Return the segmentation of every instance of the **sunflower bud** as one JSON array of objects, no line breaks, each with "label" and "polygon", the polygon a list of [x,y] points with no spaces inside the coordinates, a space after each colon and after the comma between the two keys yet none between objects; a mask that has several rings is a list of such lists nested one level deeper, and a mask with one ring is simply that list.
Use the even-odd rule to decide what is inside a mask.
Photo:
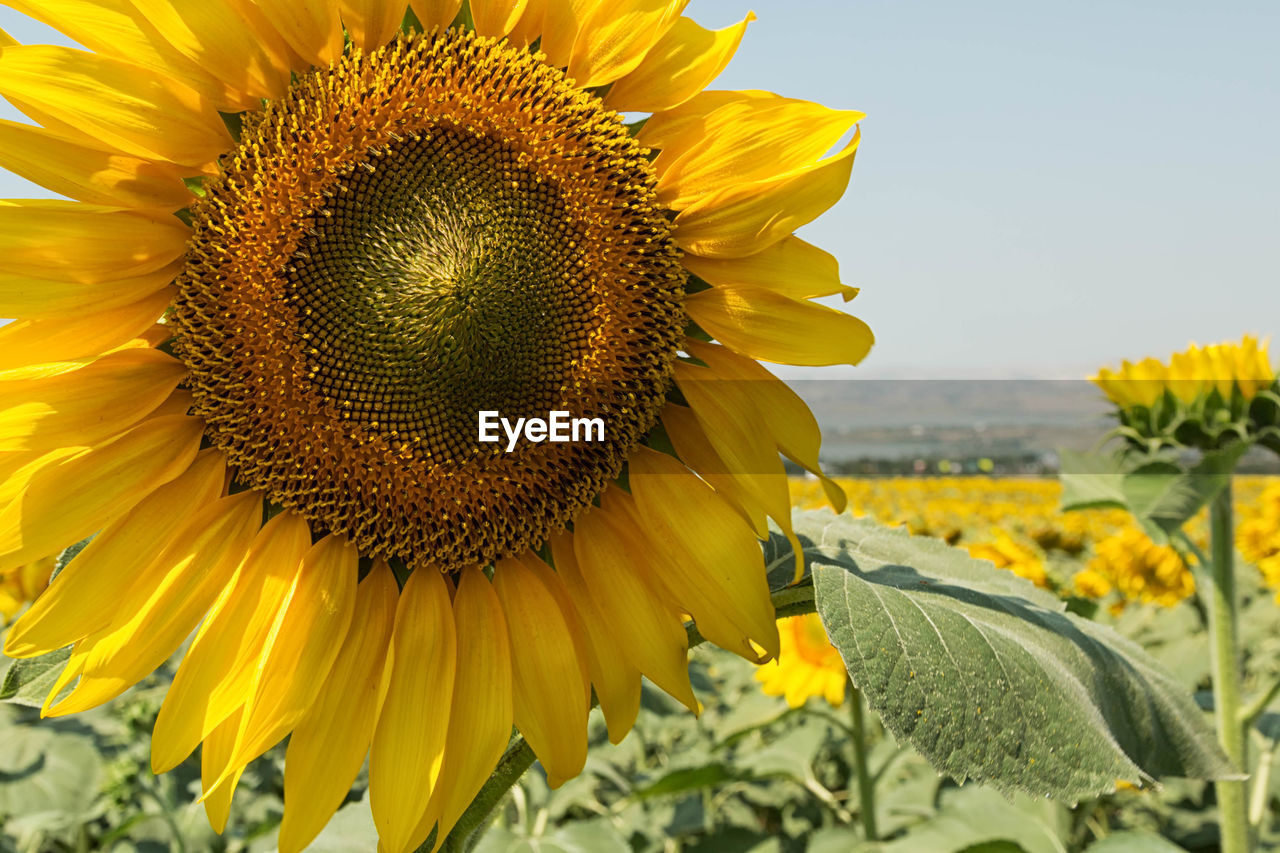
[{"label": "sunflower bud", "polygon": [[1246,335],[1240,343],[1224,343],[1201,347],[1193,344],[1186,351],[1174,354],[1167,364],[1151,357],[1135,364],[1125,360],[1118,372],[1102,367],[1093,380],[1117,407],[1121,434],[1137,446],[1155,450],[1167,446],[1214,450],[1236,440],[1256,441],[1280,453],[1280,384],[1268,356],[1267,343]]}]

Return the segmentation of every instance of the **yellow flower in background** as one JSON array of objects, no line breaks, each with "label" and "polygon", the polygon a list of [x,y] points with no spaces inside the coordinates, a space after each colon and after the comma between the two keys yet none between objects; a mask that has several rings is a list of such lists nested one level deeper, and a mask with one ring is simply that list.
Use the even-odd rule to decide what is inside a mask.
[{"label": "yellow flower in background", "polygon": [[1119,372],[1102,367],[1093,380],[1118,407],[1125,408],[1139,406],[1152,407],[1167,390],[1183,403],[1190,405],[1215,390],[1227,402],[1237,390],[1245,401],[1251,400],[1261,391],[1276,384],[1276,372],[1270,361],[1266,340],[1260,343],[1256,337],[1245,335],[1240,343],[1221,343],[1203,347],[1193,344],[1185,351],[1172,355],[1167,364],[1153,358],[1147,358],[1137,363],[1123,362]]},{"label": "yellow flower in background", "polygon": [[1118,372],[1104,368],[1092,379],[1116,406],[1119,425],[1116,431],[1129,445],[1148,452],[1170,446],[1215,451],[1241,441],[1259,444],[1280,454],[1280,388],[1265,343],[1246,335],[1240,343],[1223,343],[1202,347],[1195,345],[1170,357],[1168,364],[1149,358],[1135,365],[1126,361]]},{"label": "yellow flower in background", "polygon": [[[202,744],[203,805],[220,830],[243,767],[288,735],[281,849],[303,848],[339,806],[368,754],[371,805],[384,850],[413,850],[438,826],[441,841],[496,764],[515,723],[556,785],[582,770],[592,689],[616,742],[636,720],[642,674],[692,709],[684,615],[709,639],[754,661],[781,651],[758,543],[770,517],[790,532],[788,485],[778,451],[818,474],[819,428],[801,400],[757,361],[813,365],[859,362],[873,342],[863,322],[810,300],[851,294],[830,255],[792,235],[843,195],[863,115],[762,92],[705,90],[731,58],[751,18],[713,32],[682,15],[687,2],[473,1],[454,29],[459,0],[413,0],[423,34],[401,28],[407,5],[366,0],[9,0],[9,5],[64,32],[89,51],[0,41],[0,92],[38,124],[0,122],[0,165],[75,200],[0,202],[0,316],[18,318],[0,337],[0,574],[98,533],[6,636],[6,654],[30,658],[72,644],[71,658],[43,710],[57,716],[101,705],[150,673],[196,631],[155,724],[153,769],[170,770]],[[480,410],[517,420],[563,411],[605,424],[601,441],[477,441]],[[828,500],[843,509],[839,487],[821,479]],[[643,126],[625,126],[621,114],[648,113]],[[669,443],[646,441],[659,422]]]},{"label": "yellow flower in background", "polygon": [[1134,364],[1125,359],[1119,371],[1102,368],[1092,380],[1100,387],[1114,403],[1122,408],[1137,406],[1152,407],[1165,390],[1169,370],[1155,358],[1147,358]]},{"label": "yellow flower in background", "polygon": [[1245,560],[1254,564],[1262,574],[1267,585],[1278,590],[1276,600],[1280,602],[1280,483],[1274,483],[1265,489],[1256,500],[1244,504],[1240,510],[1240,519],[1236,533],[1236,546]]},{"label": "yellow flower in background", "polygon": [[1015,541],[1005,534],[1001,534],[993,541],[968,545],[968,552],[973,558],[991,561],[997,568],[1009,570],[1041,587],[1048,587],[1048,577],[1042,557],[1033,549]]},{"label": "yellow flower in background", "polygon": [[1168,375],[1169,385],[1175,396],[1188,403],[1203,395],[1215,390],[1225,399],[1230,397],[1235,387],[1246,401],[1253,399],[1258,392],[1273,385],[1277,375],[1271,364],[1266,341],[1260,344],[1255,337],[1245,336],[1240,344],[1224,343],[1200,347],[1193,344],[1188,350],[1172,355]]},{"label": "yellow flower in background", "polygon": [[1073,582],[1082,595],[1087,587],[1100,588],[1103,582],[1109,582],[1126,600],[1171,607],[1195,592],[1194,577],[1180,555],[1171,547],[1158,545],[1137,527],[1130,527],[1097,543],[1095,556],[1087,563],[1086,571],[1091,574],[1082,581],[1078,574]]},{"label": "yellow flower in background", "polygon": [[1111,582],[1104,574],[1094,569],[1087,568],[1076,573],[1072,578],[1072,585],[1076,594],[1084,598],[1099,599],[1108,595],[1112,590],[1113,586]]},{"label": "yellow flower in background", "polygon": [[756,670],[755,677],[762,685],[763,692],[772,696],[782,696],[791,708],[800,708],[811,697],[821,697],[837,708],[843,704],[848,675],[837,650],[832,645],[817,614],[805,614],[778,620],[781,649],[776,661],[764,664]]},{"label": "yellow flower in background", "polygon": [[28,604],[36,599],[47,587],[56,563],[56,558],[48,557],[22,566],[10,573],[0,577],[0,627],[10,621]]}]

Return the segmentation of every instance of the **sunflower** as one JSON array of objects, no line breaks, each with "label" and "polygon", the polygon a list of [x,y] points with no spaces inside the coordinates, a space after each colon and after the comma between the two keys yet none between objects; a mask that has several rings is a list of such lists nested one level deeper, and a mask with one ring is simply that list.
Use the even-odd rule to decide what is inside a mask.
[{"label": "sunflower", "polygon": [[1137,527],[1128,527],[1098,542],[1095,555],[1088,563],[1085,570],[1074,578],[1077,590],[1092,589],[1102,596],[1113,587],[1124,597],[1120,609],[1128,602],[1154,603],[1170,608],[1195,593],[1195,576],[1175,549],[1155,543]]},{"label": "sunflower", "polygon": [[[220,831],[243,767],[288,736],[281,849],[302,849],[332,816],[368,756],[370,801],[383,848],[402,852],[448,832],[494,767],[516,725],[556,786],[583,769],[593,689],[615,743],[634,725],[642,675],[696,711],[687,668],[686,618],[708,639],[756,662],[780,652],[759,544],[771,518],[790,535],[788,489],[779,451],[818,476],[818,425],[800,399],[758,362],[816,365],[859,362],[873,342],[864,323],[811,299],[851,295],[830,255],[792,234],[836,202],[848,183],[862,115],[759,91],[708,91],[755,17],[712,31],[682,15],[688,0],[413,0],[5,0],[89,49],[0,42],[0,92],[35,123],[0,123],[0,165],[70,199],[0,201],[0,316],[17,318],[0,335],[0,572],[7,573],[94,536],[6,635],[5,654],[28,658],[71,646],[70,658],[43,711],[63,715],[108,702],[159,666],[194,632],[153,729],[152,766],[163,773],[202,747],[203,804]],[[598,441],[558,442],[530,427],[514,445],[478,440],[481,411],[519,422],[561,412],[605,426]],[[842,510],[841,490],[823,477],[827,497]]]},{"label": "sunflower", "polygon": [[1220,343],[1203,347],[1193,344],[1186,350],[1171,355],[1168,365],[1151,357],[1137,363],[1123,362],[1118,372],[1103,367],[1093,379],[1115,404],[1123,408],[1153,405],[1166,390],[1188,406],[1215,391],[1223,401],[1229,401],[1234,391],[1247,402],[1276,382],[1276,371],[1271,365],[1266,341],[1259,342],[1256,337],[1245,335],[1240,343]]},{"label": "sunflower", "polygon": [[755,676],[765,694],[773,696],[782,696],[791,708],[801,708],[810,697],[820,697],[836,708],[843,704],[848,676],[840,655],[831,643],[818,615],[810,613],[778,620],[780,651],[774,662],[766,663],[757,668]]},{"label": "sunflower", "polygon": [[1049,587],[1049,580],[1042,557],[1032,548],[1014,540],[1001,530],[994,541],[971,544],[966,548],[972,558],[990,561],[996,568],[1009,570],[1041,587]]},{"label": "sunflower", "polygon": [[[1246,502],[1241,506],[1240,519],[1235,538],[1236,546],[1242,556],[1258,568],[1268,586],[1280,590],[1280,482],[1266,487],[1255,501]],[[1280,602],[1280,591],[1276,599]]]},{"label": "sunflower", "polygon": [[1118,409],[1121,433],[1136,444],[1157,447],[1167,444],[1212,451],[1238,440],[1256,441],[1280,453],[1280,382],[1270,360],[1267,342],[1246,334],[1239,343],[1229,342],[1204,346],[1192,345],[1186,350],[1172,355],[1166,363],[1150,357],[1137,363],[1123,362],[1119,371],[1102,367],[1092,379]]}]

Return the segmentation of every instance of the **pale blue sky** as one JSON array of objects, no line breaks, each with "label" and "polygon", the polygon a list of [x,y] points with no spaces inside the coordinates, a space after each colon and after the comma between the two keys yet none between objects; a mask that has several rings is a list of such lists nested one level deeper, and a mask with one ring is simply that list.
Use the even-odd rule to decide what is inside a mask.
[{"label": "pale blue sky", "polygon": [[[709,26],[726,26],[753,8],[759,17],[717,88],[762,88],[869,113],[850,191],[837,207],[801,233],[838,255],[846,281],[864,290],[848,307],[873,325],[878,345],[854,376],[1079,376],[1099,364],[1252,333],[1270,335],[1280,351],[1280,50],[1280,3],[1093,0],[1084,2],[885,0],[851,3],[804,0],[694,0],[687,12]],[[0,8],[0,27],[22,40],[41,40],[47,32]],[[0,173],[0,198],[35,194],[26,184]]]}]

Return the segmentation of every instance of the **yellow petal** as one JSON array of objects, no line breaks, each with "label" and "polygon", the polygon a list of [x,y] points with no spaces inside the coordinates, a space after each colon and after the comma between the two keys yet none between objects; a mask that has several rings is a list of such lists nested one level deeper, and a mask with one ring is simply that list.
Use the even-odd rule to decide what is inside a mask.
[{"label": "yellow petal", "polygon": [[[161,220],[132,211],[60,200],[0,201],[0,274],[69,280],[87,283],[111,281],[154,273],[184,255],[190,230],[174,217]],[[136,298],[158,289],[165,283],[157,283]]]},{"label": "yellow petal", "polygon": [[615,83],[606,95],[605,102],[612,109],[622,112],[657,112],[675,107],[688,100],[709,85],[725,68],[738,48],[748,24],[756,19],[753,12],[737,24],[715,31],[705,29],[689,18],[681,17],[653,47],[635,70]]},{"label": "yellow petal", "polygon": [[241,710],[237,708],[233,715],[214,730],[204,742],[201,758],[202,799],[210,825],[219,834],[225,829],[236,784],[242,771],[235,771],[229,783],[215,786],[215,780],[223,778],[231,759],[233,746],[240,722]]},{"label": "yellow petal", "polygon": [[630,531],[610,505],[587,511],[576,520],[573,536],[574,551],[589,595],[601,614],[605,616],[628,658],[654,683],[696,713],[698,705],[689,681],[687,634],[673,602],[669,601],[652,576],[655,549],[643,540],[627,535]]},{"label": "yellow petal", "polygon": [[677,362],[674,373],[677,384],[723,465],[718,471],[732,476],[757,505],[786,529],[790,526],[791,507],[788,481],[777,447],[768,431],[766,423],[750,396],[751,390],[735,383],[718,382],[708,369],[685,362]]},{"label": "yellow petal", "polygon": [[[218,597],[180,665],[155,722],[152,741],[152,766],[155,773],[165,772],[181,763],[211,731],[250,699],[255,676],[270,634],[296,585],[301,562],[310,545],[310,531],[304,518],[286,510],[273,518],[260,530],[235,578]],[[207,792],[215,780],[207,780]]]},{"label": "yellow petal", "polygon": [[339,0],[257,0],[257,6],[263,16],[297,54],[309,64],[319,67],[327,67],[342,55],[343,33],[339,12]]},{"label": "yellow petal", "polygon": [[[67,317],[83,313],[88,315],[132,305],[137,306],[158,292],[167,289],[176,273],[182,269],[181,261],[145,275],[96,282],[73,281],[69,270],[66,279],[31,278],[21,274],[11,274],[0,268],[0,316],[46,321],[53,323],[65,322]],[[0,219],[4,209],[0,205]],[[45,271],[55,275],[59,272]]]},{"label": "yellow petal", "polygon": [[513,29],[523,13],[527,4],[527,0],[471,0],[470,6],[475,26],[475,32],[480,35],[498,38],[505,36]]},{"label": "yellow petal", "polygon": [[0,454],[0,511],[5,509],[23,494],[36,476],[45,469],[55,467],[63,461],[82,454],[86,448],[80,447],[63,447],[41,454],[22,453]]},{"label": "yellow petal", "polygon": [[586,760],[588,713],[590,709],[590,683],[582,631],[572,610],[565,606],[568,596],[559,577],[539,559],[531,555],[501,560],[495,568],[494,585],[505,613],[512,640],[515,724],[546,770],[553,788],[580,773]]},{"label": "yellow petal", "polygon": [[739,258],[724,259],[685,255],[682,260],[688,270],[712,285],[746,286],[768,290],[793,299],[804,299],[839,294],[847,301],[857,295],[858,289],[841,284],[837,259],[827,252],[793,235],[785,238],[759,253]]},{"label": "yellow petal", "polygon": [[456,17],[461,7],[462,0],[410,0],[410,4],[424,29],[428,33],[437,28],[443,29],[448,27]]},{"label": "yellow petal", "polygon": [[768,539],[768,513],[749,485],[741,483],[730,472],[731,468],[719,455],[692,410],[688,407],[669,403],[662,410],[662,424],[680,459],[713,487],[747,522],[759,539]]},{"label": "yellow petal", "polygon": [[17,321],[0,328],[0,371],[43,362],[68,361],[115,349],[148,330],[155,321],[164,314],[176,290],[165,288],[130,304],[85,315],[75,315],[59,319]]},{"label": "yellow petal", "polygon": [[19,45],[19,42],[2,29],[0,29],[0,48],[5,47],[15,46]]},{"label": "yellow petal", "polygon": [[245,0],[131,0],[132,4],[166,39],[178,52],[216,78],[224,82],[230,90],[249,97],[274,98],[282,96],[288,86],[290,70],[286,45],[258,8]]},{"label": "yellow petal", "polygon": [[65,688],[81,676],[86,658],[86,653],[82,643],[78,643],[72,650],[66,665],[52,686],[42,706],[41,715],[46,717],[50,711],[50,707]]},{"label": "yellow petal", "polygon": [[811,166],[823,158],[866,115],[855,111],[837,111],[809,101],[779,98],[752,102],[751,109],[721,110],[711,117],[707,134],[672,161],[659,164],[658,195],[660,201],[672,209],[681,210],[716,192],[757,182],[771,181]]},{"label": "yellow petal", "polygon": [[605,718],[611,742],[619,743],[633,727],[638,713],[641,691],[640,670],[623,652],[620,640],[613,630],[612,615],[604,612],[591,598],[574,552],[573,534],[554,535],[550,541],[557,574],[562,580],[585,634],[585,655],[592,683]]},{"label": "yellow petal", "polygon": [[350,628],[330,672],[314,701],[290,736],[284,772],[285,810],[278,835],[281,853],[295,853],[305,848],[318,834],[347,795],[366,758],[387,684],[384,674],[399,592],[394,577],[386,564],[377,564],[357,588],[355,608]]},{"label": "yellow petal", "polygon": [[263,646],[254,674],[250,697],[237,737],[231,767],[242,767],[284,738],[294,727],[314,701],[329,674],[350,625],[354,609],[360,555],[344,536],[329,535],[313,546],[303,559]]},{"label": "yellow petal", "polygon": [[186,365],[164,353],[150,348],[135,348],[110,352],[78,369],[45,378],[9,379],[10,375],[21,374],[24,369],[0,371],[0,451],[37,451],[72,445],[91,446],[114,437],[144,418],[161,404],[187,375]]},{"label": "yellow petal", "polygon": [[342,20],[353,42],[366,52],[374,50],[384,45],[391,40],[399,30],[405,16],[407,5],[406,0],[341,0],[340,4]]},{"label": "yellow petal", "polygon": [[57,561],[56,557],[47,557],[43,559],[27,564],[20,569],[15,579],[25,601],[34,601],[46,592]]},{"label": "yellow petal", "polygon": [[768,291],[747,287],[716,287],[687,296],[686,305],[689,316],[714,338],[736,351],[757,359],[777,363],[814,366],[840,364],[857,364],[869,351],[874,341],[873,333],[861,320],[817,303],[789,299]]},{"label": "yellow petal", "polygon": [[96,137],[126,153],[145,158],[164,160],[197,169],[212,161],[232,145],[229,133],[211,102],[173,79],[108,57],[59,46],[31,45],[6,49],[0,57],[0,92],[20,109],[36,117],[47,116]]},{"label": "yellow petal", "polygon": [[754,360],[739,355],[724,347],[690,339],[685,345],[690,354],[704,362],[718,381],[730,383],[743,396],[747,397],[767,423],[767,429],[779,450],[802,467],[819,477],[836,514],[845,511],[846,500],[842,489],[822,473],[819,461],[821,433],[815,417],[801,398],[787,385]]},{"label": "yellow petal", "polygon": [[750,183],[733,184],[703,197],[680,213],[676,220],[676,241],[686,252],[711,257],[741,257],[762,251],[822,214],[842,196],[849,180],[859,137],[855,138],[838,154],[783,175]]},{"label": "yellow petal", "polygon": [[457,663],[457,640],[452,605],[443,577],[432,569],[420,569],[412,573],[401,593],[393,634],[390,684],[372,742],[369,765],[369,797],[381,844],[392,853],[406,853],[423,812],[439,780],[444,757]]},{"label": "yellow petal", "polygon": [[260,103],[242,93],[233,93],[198,65],[187,60],[164,37],[128,0],[6,0],[5,4],[60,31],[74,41],[97,53],[143,67],[182,84],[211,98],[219,108],[234,111],[260,107]]},{"label": "yellow petal", "polygon": [[701,92],[676,108],[654,113],[638,131],[637,138],[644,146],[661,150],[655,162],[655,172],[660,173],[688,150],[716,131],[717,127],[739,113],[756,109],[761,105],[779,99],[779,95],[759,90],[710,90]]},{"label": "yellow petal", "polygon": [[[746,514],[753,519],[760,510],[772,517],[793,546],[795,557],[795,581],[799,581],[803,574],[804,564],[801,545],[792,528],[790,489],[788,479],[778,454],[778,449],[762,413],[757,407],[752,389],[739,382],[721,382],[706,368],[678,362],[675,368],[676,380],[721,465],[715,471],[726,473],[734,479],[746,501]],[[725,498],[731,499],[736,495],[731,490]]]},{"label": "yellow petal", "polygon": [[453,605],[458,633],[457,671],[441,778],[448,781],[437,787],[411,842],[410,850],[424,842],[438,819],[437,849],[492,773],[510,740],[513,715],[513,669],[512,650],[503,608],[490,582],[479,568],[463,571]]},{"label": "yellow petal", "polygon": [[547,64],[553,67],[563,68],[569,65],[576,39],[588,14],[602,4],[601,0],[545,0],[544,4],[542,33],[540,48],[547,58]]},{"label": "yellow petal", "polygon": [[86,652],[85,672],[75,690],[51,710],[52,715],[75,713],[113,699],[159,666],[189,636],[218,595],[234,577],[261,522],[261,496],[252,492],[243,492],[215,502],[194,515],[161,556],[144,569],[113,611],[111,624],[80,641]]},{"label": "yellow petal", "polygon": [[210,449],[201,452],[186,473],[153,492],[124,517],[108,526],[65,566],[54,583],[11,628],[5,639],[5,654],[11,657],[30,657],[59,649],[109,625],[114,610],[103,607],[101,602],[121,602],[140,574],[182,533],[196,511],[217,499],[223,489],[226,459],[220,451]]},{"label": "yellow petal", "polygon": [[197,419],[182,416],[147,420],[120,437],[40,470],[31,480],[24,493],[0,512],[0,571],[29,562],[79,541],[125,513],[158,487],[176,478],[189,467],[199,448],[203,424]]},{"label": "yellow petal", "polygon": [[651,540],[677,546],[689,559],[653,562],[651,570],[659,574],[692,616],[704,636],[722,647],[757,662],[760,656],[750,647],[753,641],[776,658],[779,648],[779,639],[761,550],[748,526],[712,490],[673,457],[639,446],[629,460],[630,479],[636,508],[643,520],[645,533]]},{"label": "yellow petal", "polygon": [[185,206],[192,200],[191,194],[182,182],[179,169],[169,164],[160,164],[130,155],[108,152],[86,146],[41,127],[0,119],[0,166],[59,194],[90,203],[176,210]]},{"label": "yellow petal", "polygon": [[654,45],[673,25],[690,0],[611,0],[597,4],[584,18],[574,43],[567,74],[582,88],[600,86],[617,80],[635,69]]},{"label": "yellow petal", "polygon": [[546,10],[549,0],[528,0],[521,15],[507,34],[508,41],[514,45],[521,46],[529,45],[538,39],[542,34],[545,22]]}]

